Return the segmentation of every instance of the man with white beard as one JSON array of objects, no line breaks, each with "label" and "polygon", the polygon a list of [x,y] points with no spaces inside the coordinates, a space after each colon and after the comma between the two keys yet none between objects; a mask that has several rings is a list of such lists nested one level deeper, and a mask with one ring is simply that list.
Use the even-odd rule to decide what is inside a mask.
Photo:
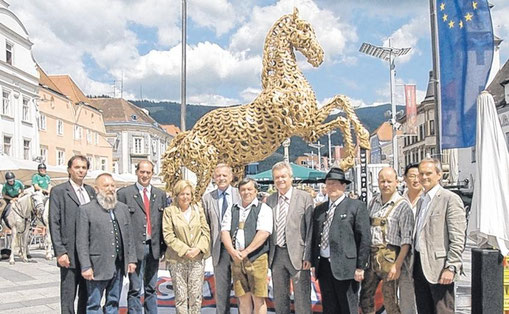
[{"label": "man with white beard", "polygon": [[[115,182],[110,174],[104,173],[97,177],[95,183],[97,198],[87,204],[80,206],[77,224],[77,248],[81,269],[81,274],[85,280],[88,294],[87,307],[87,313],[109,313],[117,313],[122,286],[122,279],[125,274],[135,272],[137,262],[130,223],[130,215],[127,205],[116,201]],[[106,301],[101,311],[101,298],[106,290]]]}]

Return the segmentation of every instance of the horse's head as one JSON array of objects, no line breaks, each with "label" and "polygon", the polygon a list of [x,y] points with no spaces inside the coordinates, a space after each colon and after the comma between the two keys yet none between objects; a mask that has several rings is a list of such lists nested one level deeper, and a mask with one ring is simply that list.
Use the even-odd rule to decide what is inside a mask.
[{"label": "horse's head", "polygon": [[292,23],[292,29],[290,37],[290,41],[294,48],[303,54],[307,59],[307,61],[315,67],[319,66],[323,61],[324,54],[323,50],[318,42],[314,31],[310,23],[298,17],[298,9],[294,7],[294,11],[291,17]]},{"label": "horse's head", "polygon": [[45,208],[45,201],[47,197],[40,191],[36,191],[38,192],[35,192],[30,195],[33,206],[33,210],[37,217],[41,218],[44,212]]}]

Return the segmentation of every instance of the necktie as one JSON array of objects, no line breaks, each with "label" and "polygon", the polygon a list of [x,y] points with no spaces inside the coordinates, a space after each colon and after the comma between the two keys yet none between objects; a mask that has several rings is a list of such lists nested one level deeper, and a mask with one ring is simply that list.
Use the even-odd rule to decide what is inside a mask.
[{"label": "necktie", "polygon": [[333,220],[335,209],[337,206],[337,204],[333,204],[329,209],[327,213],[327,218],[324,224],[324,225],[321,237],[321,241],[320,245],[323,250],[325,250],[329,245],[329,233],[332,220]]},{"label": "necktie", "polygon": [[283,195],[279,197],[279,209],[278,216],[276,222],[276,233],[277,231],[276,245],[281,246],[279,247],[284,247],[285,243],[286,243],[285,236],[285,230],[288,208],[289,206],[287,197]]},{"label": "necktie", "polygon": [[226,211],[228,207],[227,194],[227,193],[225,190],[222,195],[222,206],[221,215],[221,219],[223,218]]},{"label": "necktie", "polygon": [[86,203],[84,195],[83,189],[81,186],[78,190],[78,196],[77,194],[80,204],[81,205],[82,205]]},{"label": "necktie", "polygon": [[150,204],[148,194],[148,192],[146,188],[144,188],[143,191],[143,196],[145,211],[146,215],[147,227],[147,234],[148,238],[151,238],[151,229],[150,210]]}]

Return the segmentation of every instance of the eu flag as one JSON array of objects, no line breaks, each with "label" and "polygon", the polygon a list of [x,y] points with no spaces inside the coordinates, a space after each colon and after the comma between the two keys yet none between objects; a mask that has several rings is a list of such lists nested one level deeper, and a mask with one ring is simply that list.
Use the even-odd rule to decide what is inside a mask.
[{"label": "eu flag", "polygon": [[477,112],[476,101],[478,94],[485,88],[493,58],[494,43],[491,16],[487,0],[436,0],[438,26],[440,69],[441,111],[441,141],[443,149],[467,147],[475,145],[476,129],[476,116]]}]

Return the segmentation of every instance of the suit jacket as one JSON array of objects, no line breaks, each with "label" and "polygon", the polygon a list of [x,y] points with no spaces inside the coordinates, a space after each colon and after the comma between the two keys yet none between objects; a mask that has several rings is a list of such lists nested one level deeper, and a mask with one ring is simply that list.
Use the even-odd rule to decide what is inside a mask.
[{"label": "suit jacket", "polygon": [[[77,239],[76,244],[82,271],[92,267],[95,281],[102,280],[108,280],[113,278],[116,268],[116,256],[115,239],[113,223],[109,211],[101,207],[96,199],[80,207],[77,229]],[[113,211],[118,223],[121,235],[123,250],[123,266],[124,274],[127,274],[128,263],[137,263],[130,221],[130,217],[128,208],[125,204],[118,202]]]},{"label": "suit jacket", "polygon": [[[419,238],[414,239],[419,242],[420,255],[423,272],[428,282],[434,284],[438,283],[442,270],[449,266],[455,266],[458,274],[462,267],[462,253],[464,249],[466,225],[466,215],[463,203],[460,197],[454,193],[445,189],[440,186],[432,201],[424,219]],[[422,199],[420,199],[417,205],[417,217],[419,217],[421,211]]]},{"label": "suit jacket", "polygon": [[[136,255],[138,260],[142,260],[144,256],[144,245],[146,238],[146,214],[142,195],[140,194],[136,184],[119,189],[117,192],[117,199],[128,206],[131,216],[131,220],[134,237],[134,242],[136,249]],[[151,245],[153,257],[155,259],[159,259],[165,251],[166,247],[163,240],[162,233],[162,215],[163,211],[166,206],[166,195],[164,191],[153,186],[151,187],[150,204],[151,237]]]},{"label": "suit jacket", "polygon": [[[366,206],[363,202],[346,197],[335,210],[329,233],[330,259],[331,270],[336,280],[349,280],[354,278],[355,269],[367,269],[370,251],[371,238],[369,216]],[[319,267],[321,235],[329,206],[329,200],[316,207],[313,214],[312,258],[312,264],[316,270],[315,274],[319,279]]]},{"label": "suit jacket", "polygon": [[[311,261],[311,252],[312,224],[313,202],[311,194],[293,187],[288,210],[287,219],[285,230],[285,236],[286,244],[292,266],[297,270],[302,269],[302,261]],[[267,205],[273,209],[273,231],[270,237],[269,266],[273,264],[277,235],[276,229],[277,211],[279,193],[277,192],[269,196],[267,200]]]},{"label": "suit jacket", "polygon": [[[76,251],[76,226],[78,215],[78,210],[80,203],[75,191],[70,182],[68,181],[52,188],[50,193],[49,214],[49,224],[51,239],[55,254],[57,257],[64,254],[68,255],[70,262],[70,268],[74,269],[78,267],[78,261]],[[85,184],[84,186],[89,196],[91,201],[95,199],[96,195],[94,189],[90,186]]]},{"label": "suit jacket", "polygon": [[192,205],[190,220],[188,222],[180,208],[174,205],[172,205],[165,209],[163,216],[163,233],[164,239],[167,245],[166,256],[166,260],[170,262],[181,262],[188,259],[184,257],[189,248],[197,248],[202,252],[196,256],[193,260],[200,260],[209,256],[210,248],[210,233],[209,226],[207,222],[202,208],[198,205]]},{"label": "suit jacket", "polygon": [[[221,210],[219,207],[219,194],[217,189],[205,194],[202,198],[202,203],[206,219],[208,223],[210,228],[211,244],[211,253],[214,267],[218,264],[220,258],[221,246]],[[237,188],[231,186],[233,204],[229,204],[231,205],[240,203],[240,195]]]}]

